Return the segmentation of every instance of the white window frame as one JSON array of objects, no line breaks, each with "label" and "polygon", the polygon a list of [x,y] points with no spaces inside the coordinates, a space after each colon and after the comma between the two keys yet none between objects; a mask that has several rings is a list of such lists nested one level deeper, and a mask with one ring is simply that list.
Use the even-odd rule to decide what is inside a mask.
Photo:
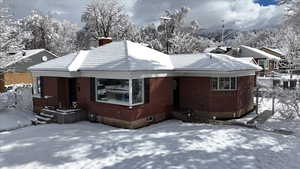
[{"label": "white window frame", "polygon": [[41,89],[42,91],[41,86],[41,77],[37,76],[38,77],[33,77],[33,87],[32,85],[33,89],[33,97],[35,97],[40,98],[41,96]]},{"label": "white window frame", "polygon": [[[129,85],[130,83],[130,89],[132,89],[128,91],[130,91],[129,95],[130,93],[129,98],[131,99],[129,99],[131,104],[129,105],[131,106],[135,106],[144,104],[145,96],[144,97],[145,92],[143,91],[145,91],[144,87],[145,89],[144,85],[145,87],[144,83],[144,79],[130,79]],[[132,88],[133,90],[132,85],[132,81],[135,80],[142,80],[142,102],[133,104],[133,95]]]},{"label": "white window frame", "polygon": [[[99,79],[106,79],[104,78],[95,78],[95,101],[99,103],[103,103],[110,104],[126,106],[130,106],[130,107],[144,104],[145,97],[144,94],[144,79],[110,79],[113,80],[128,80],[129,82],[129,99],[128,103],[122,102],[112,101],[108,101],[98,100],[97,93],[97,83]],[[142,80],[142,102],[133,104],[133,93],[132,86],[133,88],[132,81],[134,80]]]},{"label": "white window frame", "polygon": [[[212,77],[210,80],[210,86],[213,91],[236,91],[238,88],[238,78],[236,77]],[[229,78],[229,82],[230,84],[229,88],[231,89],[220,89],[220,78]],[[212,86],[212,80],[213,78],[217,79],[217,89],[212,88],[213,84]],[[231,79],[234,78],[235,80],[235,87],[234,89],[230,88],[232,87],[231,84],[232,86]]]}]

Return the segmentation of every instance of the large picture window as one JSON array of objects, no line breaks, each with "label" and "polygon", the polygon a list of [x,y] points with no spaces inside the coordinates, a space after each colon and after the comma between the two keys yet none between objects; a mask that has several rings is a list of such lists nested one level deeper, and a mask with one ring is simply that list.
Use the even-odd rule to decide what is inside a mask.
[{"label": "large picture window", "polygon": [[122,105],[129,105],[129,106],[133,105],[142,104],[144,99],[144,80],[142,79],[135,79],[131,80],[125,79],[96,79],[95,83],[96,83],[95,87],[96,91],[96,101],[99,102],[115,104]]},{"label": "large picture window", "polygon": [[237,88],[237,78],[235,77],[221,77],[219,78],[211,78],[211,88],[214,90],[224,90],[222,91],[231,90],[236,90]]},{"label": "large picture window", "polygon": [[100,102],[106,102],[120,104],[129,104],[129,80],[125,80],[105,79],[97,79],[96,82],[96,100]]}]

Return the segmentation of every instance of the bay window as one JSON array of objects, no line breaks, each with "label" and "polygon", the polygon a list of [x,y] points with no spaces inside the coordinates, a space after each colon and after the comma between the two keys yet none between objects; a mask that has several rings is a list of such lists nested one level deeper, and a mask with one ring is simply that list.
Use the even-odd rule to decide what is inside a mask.
[{"label": "bay window", "polygon": [[144,98],[144,80],[142,79],[96,79],[95,83],[96,97],[96,101],[98,102],[115,104],[122,105],[126,105],[130,106],[134,105],[143,104]]},{"label": "bay window", "polygon": [[144,83],[143,79],[133,79],[132,82],[132,104],[136,104],[143,103],[144,87],[143,88],[144,84]]},{"label": "bay window", "polygon": [[211,88],[214,90],[219,90],[223,91],[230,90],[236,90],[237,88],[237,78],[235,77],[220,77],[218,78],[211,78]]}]

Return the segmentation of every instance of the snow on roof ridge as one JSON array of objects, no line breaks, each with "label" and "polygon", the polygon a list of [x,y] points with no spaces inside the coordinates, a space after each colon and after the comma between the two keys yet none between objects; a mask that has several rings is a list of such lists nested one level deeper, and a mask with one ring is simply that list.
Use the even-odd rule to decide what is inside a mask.
[{"label": "snow on roof ridge", "polygon": [[72,72],[78,71],[80,67],[84,61],[90,51],[91,50],[83,50],[79,51],[75,58],[73,60],[68,67],[68,70]]},{"label": "snow on roof ridge", "polygon": [[[150,64],[147,66],[154,66],[153,69],[154,70],[160,69],[163,70],[172,70],[175,68],[170,58],[170,55],[168,55],[164,53],[151,48],[145,46],[139,43],[134,42],[126,40],[126,44],[127,52],[129,60],[131,59],[135,59],[143,61],[148,61]],[[130,66],[129,64],[131,70],[134,70],[135,66],[135,62],[129,62]],[[131,52],[133,51],[134,48],[135,50],[135,52]],[[146,66],[145,69],[147,69]]]}]

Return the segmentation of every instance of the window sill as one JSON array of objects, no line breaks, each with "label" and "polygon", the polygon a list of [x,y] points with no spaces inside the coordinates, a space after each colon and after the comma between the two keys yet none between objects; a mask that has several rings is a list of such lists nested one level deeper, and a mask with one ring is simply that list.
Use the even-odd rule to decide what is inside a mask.
[{"label": "window sill", "polygon": [[44,98],[39,95],[32,95],[33,98],[40,98],[38,99]]},{"label": "window sill", "polygon": [[218,92],[233,92],[238,90],[236,89],[224,89],[218,90],[214,89],[211,91]]},{"label": "window sill", "polygon": [[104,101],[96,100],[96,103],[110,104],[114,105],[125,106],[130,107],[137,106],[145,104],[143,103],[139,103],[131,105],[128,103],[128,104],[123,102],[113,101]]}]

